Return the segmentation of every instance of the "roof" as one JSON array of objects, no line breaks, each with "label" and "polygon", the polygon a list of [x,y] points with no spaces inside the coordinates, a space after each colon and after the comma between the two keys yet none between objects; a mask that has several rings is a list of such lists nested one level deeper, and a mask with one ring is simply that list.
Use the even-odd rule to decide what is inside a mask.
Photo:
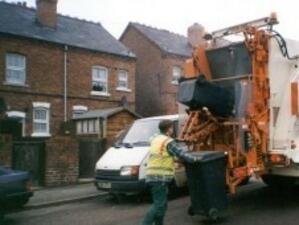
[{"label": "roof", "polygon": [[105,119],[120,112],[124,111],[128,112],[133,115],[137,117],[138,118],[142,117],[141,116],[134,112],[126,108],[122,107],[117,107],[113,108],[109,108],[103,109],[91,110],[83,114],[75,116],[77,117],[73,119],[76,120],[89,119],[96,118],[101,118]]},{"label": "roof", "polygon": [[36,10],[33,8],[29,8],[24,6],[2,2],[0,2],[0,28],[0,33],[8,34],[50,42],[82,48],[101,52],[130,57],[136,57],[133,53],[120,42],[111,35],[101,24],[61,15],[57,14],[57,28],[54,29],[39,25],[36,21]]},{"label": "roof", "polygon": [[161,116],[150,117],[139,119],[139,121],[155,120],[160,120],[164,119],[171,120],[177,120],[179,119],[179,115],[177,114],[173,115],[169,115]]},{"label": "roof", "polygon": [[[189,45],[187,37],[184,36],[179,34],[173,33],[169,31],[161,29],[154,28],[149,26],[137,23],[133,23],[131,22],[128,26],[126,30],[131,26],[135,28],[153,42],[162,50],[167,53],[172,54],[173,54],[185,57],[191,57],[192,55],[192,47]],[[124,35],[126,31],[125,31],[122,36]]]}]

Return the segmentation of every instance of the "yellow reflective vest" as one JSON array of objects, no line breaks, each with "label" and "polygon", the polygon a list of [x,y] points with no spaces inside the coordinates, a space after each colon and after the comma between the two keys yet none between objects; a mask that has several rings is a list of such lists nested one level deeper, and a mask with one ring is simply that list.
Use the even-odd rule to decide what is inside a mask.
[{"label": "yellow reflective vest", "polygon": [[173,139],[165,135],[160,134],[153,138],[151,142],[150,150],[150,154],[146,171],[146,175],[161,176],[174,176],[174,160],[172,156],[168,153],[167,148],[167,144],[171,142]]}]

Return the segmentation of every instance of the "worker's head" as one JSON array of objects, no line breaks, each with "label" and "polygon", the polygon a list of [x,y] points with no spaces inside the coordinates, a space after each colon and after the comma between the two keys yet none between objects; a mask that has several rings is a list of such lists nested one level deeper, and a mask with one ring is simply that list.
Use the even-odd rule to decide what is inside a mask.
[{"label": "worker's head", "polygon": [[173,122],[170,120],[161,120],[159,124],[159,129],[162,134],[164,134],[168,136],[172,136],[174,132],[173,127]]}]

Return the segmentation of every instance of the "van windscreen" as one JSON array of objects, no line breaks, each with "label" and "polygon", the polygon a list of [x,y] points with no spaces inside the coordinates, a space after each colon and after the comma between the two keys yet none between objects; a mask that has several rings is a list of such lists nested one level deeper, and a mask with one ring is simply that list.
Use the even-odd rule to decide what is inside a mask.
[{"label": "van windscreen", "polygon": [[158,125],[160,121],[161,120],[143,120],[145,121],[139,120],[141,121],[135,121],[133,124],[124,136],[122,140],[119,141],[120,143],[125,144],[129,144],[136,145],[140,144],[147,145],[150,143],[150,139],[156,134],[159,133]]}]

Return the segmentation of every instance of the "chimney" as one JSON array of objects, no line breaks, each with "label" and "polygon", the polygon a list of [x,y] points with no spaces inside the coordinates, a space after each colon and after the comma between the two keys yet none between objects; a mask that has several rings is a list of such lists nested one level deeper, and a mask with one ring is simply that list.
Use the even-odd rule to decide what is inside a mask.
[{"label": "chimney", "polygon": [[57,1],[59,0],[36,0],[37,15],[37,21],[40,25],[52,28],[56,28],[57,22]]},{"label": "chimney", "polygon": [[205,28],[201,25],[197,23],[194,23],[193,25],[188,28],[188,33],[187,35],[189,44],[193,47],[203,46],[203,47],[207,46],[207,42],[204,38],[205,33]]}]

